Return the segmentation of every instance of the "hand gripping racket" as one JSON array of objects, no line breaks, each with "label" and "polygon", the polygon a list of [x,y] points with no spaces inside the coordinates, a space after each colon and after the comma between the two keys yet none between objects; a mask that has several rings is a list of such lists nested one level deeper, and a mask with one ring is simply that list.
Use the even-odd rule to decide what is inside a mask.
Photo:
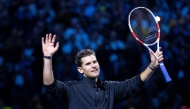
[{"label": "hand gripping racket", "polygon": [[[154,53],[149,46],[152,46],[156,44],[157,42],[157,49],[159,50],[160,31],[160,28],[157,20],[153,13],[148,9],[145,7],[136,7],[129,13],[128,20],[128,25],[133,37],[140,43],[142,44],[153,52],[154,55],[157,59],[157,57]],[[165,78],[166,82],[172,81],[167,71],[163,62],[159,62],[160,67]]]}]

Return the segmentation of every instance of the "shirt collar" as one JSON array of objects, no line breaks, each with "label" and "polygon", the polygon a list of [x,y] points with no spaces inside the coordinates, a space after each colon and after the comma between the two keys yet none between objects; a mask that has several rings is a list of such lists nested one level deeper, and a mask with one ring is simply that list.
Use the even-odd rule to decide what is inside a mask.
[{"label": "shirt collar", "polygon": [[84,84],[88,86],[89,87],[96,87],[96,81],[93,79],[83,76],[83,80],[82,80]]},{"label": "shirt collar", "polygon": [[104,82],[99,79],[98,79],[96,83],[95,79],[93,79],[83,76],[83,80],[82,80],[84,84],[88,86],[89,87],[94,87],[94,89],[97,85],[98,88],[104,89]]}]

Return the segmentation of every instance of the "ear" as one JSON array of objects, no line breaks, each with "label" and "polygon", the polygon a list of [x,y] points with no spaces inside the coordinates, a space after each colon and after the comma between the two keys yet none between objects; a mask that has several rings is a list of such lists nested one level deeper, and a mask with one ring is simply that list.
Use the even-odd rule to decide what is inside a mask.
[{"label": "ear", "polygon": [[83,69],[80,67],[77,68],[77,69],[79,73],[83,74]]}]

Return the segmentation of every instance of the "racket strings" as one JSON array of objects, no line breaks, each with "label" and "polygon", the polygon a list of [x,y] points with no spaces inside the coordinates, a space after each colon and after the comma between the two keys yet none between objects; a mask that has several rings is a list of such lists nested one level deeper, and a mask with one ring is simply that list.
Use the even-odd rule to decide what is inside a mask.
[{"label": "racket strings", "polygon": [[151,44],[155,42],[157,40],[158,36],[158,29],[156,25],[156,20],[155,22],[154,18],[150,12],[145,9],[141,8],[135,10],[131,13],[130,17],[130,21],[131,27],[133,31],[136,35],[137,38],[141,41],[147,44]]}]

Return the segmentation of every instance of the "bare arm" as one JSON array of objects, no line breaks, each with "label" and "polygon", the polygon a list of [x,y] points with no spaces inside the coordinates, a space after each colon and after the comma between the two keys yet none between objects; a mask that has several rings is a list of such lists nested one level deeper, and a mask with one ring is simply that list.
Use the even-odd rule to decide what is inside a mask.
[{"label": "bare arm", "polygon": [[[53,36],[53,38],[51,32],[50,34],[46,34],[46,36],[45,40],[43,36],[42,39],[42,51],[44,56],[50,56],[52,57],[54,53],[58,50],[59,46],[59,45],[58,41],[54,47],[55,38],[56,40],[56,35]],[[54,79],[52,67],[52,58],[50,59],[44,58],[43,74],[43,82],[45,85],[49,85],[53,83]]]},{"label": "bare arm", "polygon": [[158,58],[158,59],[154,56],[152,52],[149,50],[149,51],[151,62],[149,65],[140,75],[141,80],[144,82],[148,81],[148,80],[154,72],[155,71],[151,69],[155,69],[159,66],[159,62],[163,61],[163,55],[162,51],[157,50],[156,53],[155,53]]}]

